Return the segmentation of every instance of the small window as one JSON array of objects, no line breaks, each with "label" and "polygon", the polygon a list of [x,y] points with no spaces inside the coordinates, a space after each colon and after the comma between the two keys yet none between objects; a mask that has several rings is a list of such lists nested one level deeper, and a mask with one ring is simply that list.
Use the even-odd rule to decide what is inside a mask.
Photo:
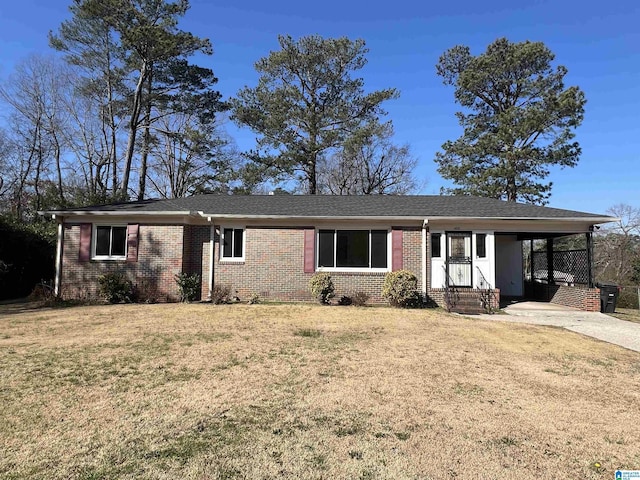
[{"label": "small window", "polygon": [[434,258],[440,258],[441,256],[441,234],[439,233],[432,233],[431,236],[431,257]]},{"label": "small window", "polygon": [[127,226],[118,226],[96,225],[94,232],[94,253],[93,258],[102,259],[121,259],[126,258]]},{"label": "small window", "polygon": [[240,228],[222,228],[221,251],[221,258],[228,260],[242,260],[244,257],[244,229]]},{"label": "small window", "polygon": [[486,234],[476,234],[476,256],[479,258],[485,258],[486,256]]}]

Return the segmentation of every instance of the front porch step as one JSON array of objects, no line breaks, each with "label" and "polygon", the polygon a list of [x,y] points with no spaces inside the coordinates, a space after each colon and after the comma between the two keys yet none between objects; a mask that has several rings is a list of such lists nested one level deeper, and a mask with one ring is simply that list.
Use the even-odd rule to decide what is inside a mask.
[{"label": "front porch step", "polygon": [[454,313],[467,314],[481,314],[486,313],[483,307],[479,305],[454,305],[450,307],[449,311]]}]

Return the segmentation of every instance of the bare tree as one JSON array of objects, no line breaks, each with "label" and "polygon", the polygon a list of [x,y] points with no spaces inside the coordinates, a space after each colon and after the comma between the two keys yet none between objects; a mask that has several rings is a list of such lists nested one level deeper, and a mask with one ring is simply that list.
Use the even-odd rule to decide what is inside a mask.
[{"label": "bare tree", "polygon": [[596,237],[595,250],[595,262],[596,276],[603,280],[608,280],[623,284],[631,282],[634,272],[634,267],[640,263],[640,208],[634,207],[627,204],[616,204],[606,212],[620,219],[615,224],[600,231]]},{"label": "bare tree", "polygon": [[408,145],[397,146],[393,142],[393,126],[389,123],[373,125],[362,131],[348,142],[341,151],[322,162],[319,171],[319,184],[322,192],[340,195],[377,194],[407,194],[416,189],[416,183],[413,173],[418,161],[412,155]]},{"label": "bare tree", "polygon": [[19,64],[4,86],[0,87],[0,97],[10,108],[10,125],[14,152],[13,169],[18,174],[15,178],[14,201],[16,215],[21,218],[25,206],[24,201],[27,187],[33,190],[35,209],[41,209],[43,193],[40,189],[44,182],[55,183],[58,204],[64,204],[63,173],[63,163],[64,137],[62,133],[67,120],[62,100],[68,93],[69,83],[66,69],[51,57],[32,55]]},{"label": "bare tree", "polygon": [[220,132],[215,122],[204,122],[194,113],[175,113],[167,116],[160,115],[153,128],[154,133],[151,148],[149,180],[154,190],[161,196],[167,198],[177,198],[210,191],[226,191],[227,184],[233,177],[233,166],[237,156],[230,139]]}]

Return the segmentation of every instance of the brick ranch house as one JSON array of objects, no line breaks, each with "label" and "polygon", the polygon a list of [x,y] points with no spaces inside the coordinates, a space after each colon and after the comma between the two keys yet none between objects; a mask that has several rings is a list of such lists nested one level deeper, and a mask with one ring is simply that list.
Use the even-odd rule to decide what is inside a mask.
[{"label": "brick ranch house", "polygon": [[[46,212],[58,221],[55,293],[66,298],[96,296],[99,275],[116,271],[125,272],[135,285],[154,289],[162,300],[176,300],[177,290],[174,276],[181,272],[200,274],[202,300],[209,299],[214,285],[228,286],[243,300],[255,294],[266,300],[312,301],[307,282],[315,272],[330,271],[338,297],[365,291],[374,303],[381,302],[382,281],[386,272],[405,269],[414,273],[427,300],[455,311],[486,309],[498,306],[501,296],[535,298],[588,310],[600,310],[599,290],[594,288],[591,270],[591,235],[596,225],[616,219],[601,215],[466,196],[328,196],[282,195],[250,196],[204,195],[178,199],[152,200]],[[587,248],[581,251],[557,252],[552,239],[569,235],[585,235]]]}]

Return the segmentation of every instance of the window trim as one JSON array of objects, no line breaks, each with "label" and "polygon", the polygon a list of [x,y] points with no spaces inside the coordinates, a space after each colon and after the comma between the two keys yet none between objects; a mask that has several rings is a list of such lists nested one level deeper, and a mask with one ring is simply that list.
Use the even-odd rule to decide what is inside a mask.
[{"label": "window trim", "polygon": [[[91,250],[91,260],[108,261],[118,261],[127,260],[128,250],[128,225],[119,223],[112,224],[110,223],[92,223]],[[124,255],[96,255],[97,243],[97,233],[98,227],[110,227],[110,250],[112,250],[112,242],[113,228],[118,227],[125,228],[124,251]]]},{"label": "window trim", "polygon": [[[245,262],[246,248],[246,226],[230,225],[219,225],[219,262],[230,263],[240,263]],[[240,257],[236,257],[232,256],[230,257],[224,256],[224,229],[231,229],[234,231],[232,241],[232,255],[234,254],[233,250],[235,247],[235,230],[242,230],[242,253]]]},{"label": "window trim", "polygon": [[[324,226],[315,228],[315,256],[314,263],[316,272],[327,272],[360,273],[385,273],[391,271],[392,255],[392,228],[385,226],[361,228],[355,228],[348,226]],[[371,267],[321,267],[318,265],[319,261],[320,243],[320,231],[333,230],[334,234],[333,239],[333,254],[334,266],[337,262],[337,231],[351,231],[353,230],[369,232],[368,236],[369,242],[369,265],[371,265],[371,256],[372,252],[371,245],[372,240],[371,231],[387,231],[387,239],[387,267],[383,268],[379,267],[375,268]]]}]

